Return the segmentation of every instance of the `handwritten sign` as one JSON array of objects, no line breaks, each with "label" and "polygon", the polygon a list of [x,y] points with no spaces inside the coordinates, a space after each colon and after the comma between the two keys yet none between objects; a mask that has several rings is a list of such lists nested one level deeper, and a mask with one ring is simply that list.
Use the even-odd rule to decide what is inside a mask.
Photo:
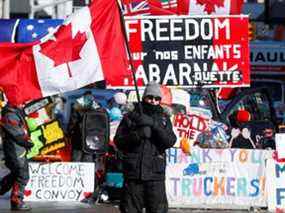
[{"label": "handwritten sign", "polygon": [[203,132],[208,129],[208,119],[205,118],[201,116],[194,114],[185,114],[179,113],[175,115],[174,116],[172,121],[173,125],[173,129],[177,137],[177,141],[175,145],[175,147],[179,147],[180,145],[180,140],[187,138],[192,145],[200,132]]},{"label": "handwritten sign", "polygon": [[94,163],[76,163],[58,162],[56,163],[50,163],[46,164],[38,163],[30,163],[29,166],[30,179],[26,187],[24,192],[26,201],[79,201],[90,195],[94,189],[94,181],[95,167]]},{"label": "handwritten sign", "polygon": [[278,158],[282,158],[283,160],[285,157],[285,133],[276,133],[275,136],[276,149],[278,153]]},{"label": "handwritten sign", "polygon": [[265,179],[265,159],[272,154],[270,151],[264,150],[223,149],[207,149],[193,148],[191,155],[186,155],[179,149],[172,148],[167,151],[166,185],[168,200],[171,207],[184,207],[205,206],[209,205],[213,208],[221,206],[219,205],[229,206],[234,205],[246,207],[255,206],[266,206]]},{"label": "handwritten sign", "polygon": [[272,212],[285,212],[285,163],[279,163],[272,159],[268,160],[267,159],[266,168],[267,187],[268,193],[268,204],[268,210]]}]

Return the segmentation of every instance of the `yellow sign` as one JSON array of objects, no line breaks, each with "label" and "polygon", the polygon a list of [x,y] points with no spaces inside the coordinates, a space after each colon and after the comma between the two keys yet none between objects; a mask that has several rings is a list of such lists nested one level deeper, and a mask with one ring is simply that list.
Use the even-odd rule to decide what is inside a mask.
[{"label": "yellow sign", "polygon": [[64,135],[63,131],[60,126],[58,121],[56,120],[55,120],[51,122],[43,125],[42,125],[35,130],[30,133],[32,142],[34,143],[34,147],[30,150],[27,156],[29,158],[35,157],[39,154],[47,154],[57,150],[61,148],[65,147]]},{"label": "yellow sign", "polygon": [[46,145],[59,140],[60,138],[61,140],[64,136],[64,134],[62,130],[59,125],[58,121],[53,121],[53,122],[43,126],[42,128],[44,137],[46,139],[45,143]]}]

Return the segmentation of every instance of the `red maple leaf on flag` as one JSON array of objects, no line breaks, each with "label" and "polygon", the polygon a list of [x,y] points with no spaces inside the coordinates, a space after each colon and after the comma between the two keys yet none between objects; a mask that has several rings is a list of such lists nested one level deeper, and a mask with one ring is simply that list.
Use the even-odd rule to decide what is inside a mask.
[{"label": "red maple leaf on flag", "polygon": [[48,40],[48,41],[41,44],[41,48],[40,52],[48,57],[54,61],[54,66],[56,66],[67,63],[68,71],[68,73],[70,77],[72,76],[69,65],[68,63],[76,60],[81,59],[79,54],[83,46],[87,40],[86,33],[82,33],[78,32],[74,38],[72,38],[72,29],[71,22],[70,24],[61,26],[58,31],[54,34],[55,40]]},{"label": "red maple leaf on flag", "polygon": [[204,11],[208,13],[209,14],[213,13],[215,10],[215,6],[220,7],[224,7],[224,1],[226,0],[197,0],[197,4],[204,5],[205,5]]}]

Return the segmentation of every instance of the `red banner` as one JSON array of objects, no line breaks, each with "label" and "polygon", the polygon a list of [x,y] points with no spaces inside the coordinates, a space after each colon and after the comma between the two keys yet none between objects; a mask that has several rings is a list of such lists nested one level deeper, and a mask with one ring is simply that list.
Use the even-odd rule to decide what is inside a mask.
[{"label": "red banner", "polygon": [[[148,82],[154,80],[164,85],[184,87],[241,87],[250,85],[249,60],[248,21],[248,16],[236,15],[238,16],[185,16],[181,17],[177,16],[133,17],[126,18],[125,22],[127,34],[135,68],[136,76],[139,85],[142,86]],[[123,80],[125,87],[133,86],[133,80],[131,75]],[[118,84],[112,86],[123,86]]]}]

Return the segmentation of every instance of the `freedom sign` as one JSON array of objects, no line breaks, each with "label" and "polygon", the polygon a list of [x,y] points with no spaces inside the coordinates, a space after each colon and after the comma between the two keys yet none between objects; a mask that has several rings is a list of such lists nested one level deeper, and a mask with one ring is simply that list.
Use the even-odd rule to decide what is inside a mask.
[{"label": "freedom sign", "polygon": [[[143,86],[150,81],[155,81],[167,86],[194,87],[241,87],[250,85],[249,60],[248,21],[248,16],[239,15],[233,16],[159,16],[137,17],[125,17],[125,23],[127,36],[134,64],[136,76],[139,86]],[[125,77],[124,82],[125,86],[132,86],[133,82],[132,78]]]},{"label": "freedom sign", "polygon": [[80,201],[85,198],[90,196],[94,190],[94,184],[95,167],[94,163],[72,162],[55,162],[53,163],[29,163],[29,170],[30,178],[24,192],[24,199],[27,201]]}]

